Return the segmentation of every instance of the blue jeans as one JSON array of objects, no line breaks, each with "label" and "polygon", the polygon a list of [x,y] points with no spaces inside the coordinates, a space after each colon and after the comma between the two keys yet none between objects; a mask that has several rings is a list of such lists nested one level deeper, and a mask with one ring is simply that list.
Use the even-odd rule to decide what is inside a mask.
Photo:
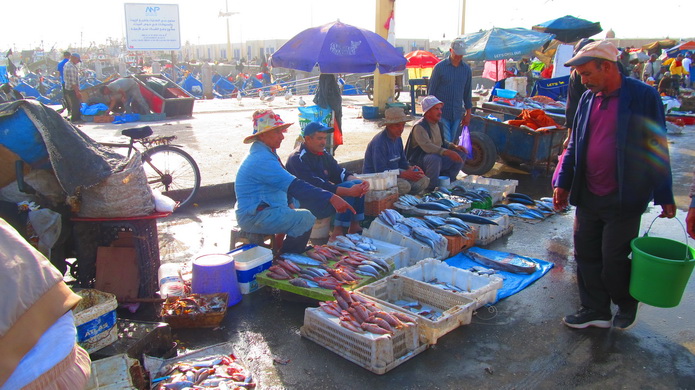
[{"label": "blue jeans", "polygon": [[[336,214],[334,225],[336,226],[349,227],[352,220],[359,221],[364,220],[364,196],[362,197],[344,197],[342,198],[356,210],[356,214],[352,214],[349,210],[343,213]],[[350,188],[355,185],[361,183],[361,180],[353,180],[351,181],[347,181],[337,185],[340,187]]]},{"label": "blue jeans", "polygon": [[461,116],[452,120],[445,119],[443,116],[441,119],[441,123],[444,125],[442,130],[445,140],[449,142],[456,143],[456,145],[459,137],[460,137],[459,128],[461,121]]},{"label": "blue jeans", "polygon": [[448,157],[435,154],[425,154],[422,167],[430,181],[428,189],[432,189],[438,185],[439,181],[439,176],[448,176],[452,182],[455,181],[457,176],[465,162],[466,156],[463,152],[455,151],[465,161],[461,162],[455,162]]}]

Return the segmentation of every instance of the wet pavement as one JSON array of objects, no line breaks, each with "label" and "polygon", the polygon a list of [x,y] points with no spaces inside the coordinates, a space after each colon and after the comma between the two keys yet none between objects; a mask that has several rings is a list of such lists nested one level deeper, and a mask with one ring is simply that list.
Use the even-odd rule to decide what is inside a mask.
[{"label": "wet pavement", "polygon": [[[403,388],[452,389],[457,388],[510,389],[602,388],[695,389],[695,283],[690,282],[679,307],[668,309],[645,306],[640,310],[638,325],[626,332],[599,329],[571,330],[560,323],[560,317],[575,311],[579,306],[575,283],[575,264],[572,258],[572,233],[573,215],[572,211],[552,216],[540,223],[514,222],[514,233],[492,243],[488,248],[546,260],[555,263],[550,272],[524,290],[474,314],[472,322],[439,339],[438,343],[384,375],[376,375],[299,335],[305,308],[316,306],[266,288],[245,296],[240,304],[230,307],[220,329],[175,330],[174,334],[181,348],[198,349],[215,343],[231,341],[237,354],[248,362],[262,388],[315,389],[380,388]],[[229,251],[229,229],[235,225],[231,199],[215,200],[210,199],[193,208],[176,213],[158,222],[162,263],[189,261],[200,255]],[[674,188],[680,210],[688,206],[687,192],[691,182],[695,156],[692,148],[695,130],[689,127],[683,135],[669,135],[674,173]],[[551,190],[544,168],[534,170],[509,168],[498,164],[491,175],[497,178],[512,178],[520,181],[517,191],[527,193],[535,197],[550,196]],[[684,241],[684,232],[676,221],[658,220],[649,234]],[[135,316],[119,311],[120,315],[155,321],[153,305],[144,305]],[[643,218],[643,231],[659,212],[659,207],[651,207]],[[203,175],[213,165],[215,156],[201,153]],[[201,129],[195,137],[202,140],[205,135]],[[686,214],[679,210],[679,216],[683,221]]]}]

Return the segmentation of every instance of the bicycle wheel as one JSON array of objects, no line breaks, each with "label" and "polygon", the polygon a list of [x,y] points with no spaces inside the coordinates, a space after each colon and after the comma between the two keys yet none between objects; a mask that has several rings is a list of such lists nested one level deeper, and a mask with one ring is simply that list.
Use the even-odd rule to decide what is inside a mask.
[{"label": "bicycle wheel", "polygon": [[143,164],[148,182],[152,189],[156,189],[179,203],[179,209],[192,203],[196,194],[199,189],[201,180],[200,172],[199,168],[193,158],[186,152],[176,147],[168,145],[160,145],[146,151],[143,155]]}]

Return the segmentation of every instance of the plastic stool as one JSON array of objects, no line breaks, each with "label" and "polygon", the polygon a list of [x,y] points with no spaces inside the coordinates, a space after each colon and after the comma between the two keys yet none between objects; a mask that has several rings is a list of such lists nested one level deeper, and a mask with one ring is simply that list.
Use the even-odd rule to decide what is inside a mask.
[{"label": "plastic stool", "polygon": [[230,240],[230,250],[236,249],[239,246],[245,244],[254,244],[268,248],[272,250],[275,246],[275,234],[259,234],[246,232],[242,230],[238,227],[234,227],[231,229]]}]

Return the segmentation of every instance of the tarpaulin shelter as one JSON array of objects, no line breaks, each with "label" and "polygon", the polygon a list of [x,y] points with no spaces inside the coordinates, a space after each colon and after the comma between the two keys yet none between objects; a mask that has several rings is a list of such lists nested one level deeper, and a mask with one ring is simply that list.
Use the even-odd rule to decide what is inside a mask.
[{"label": "tarpaulin shelter", "polygon": [[695,51],[695,41],[688,41],[683,43],[682,43],[675,46],[670,49],[666,50],[668,57],[676,57],[677,55],[687,51]]},{"label": "tarpaulin shelter", "polygon": [[555,39],[565,43],[571,43],[583,38],[588,38],[602,31],[602,29],[599,22],[592,22],[569,15],[541,23],[531,27],[535,31],[555,34]]},{"label": "tarpaulin shelter", "polygon": [[676,45],[678,43],[672,39],[666,39],[662,40],[659,40],[643,46],[641,48],[649,54],[655,54],[660,55],[662,50],[669,49]]}]

